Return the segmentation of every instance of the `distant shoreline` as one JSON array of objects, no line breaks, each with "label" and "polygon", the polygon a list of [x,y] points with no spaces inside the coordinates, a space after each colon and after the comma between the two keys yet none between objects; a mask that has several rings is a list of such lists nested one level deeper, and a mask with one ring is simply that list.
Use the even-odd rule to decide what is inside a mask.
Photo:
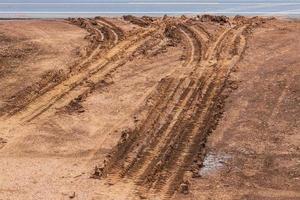
[{"label": "distant shoreline", "polygon": [[231,17],[238,15],[250,17],[256,17],[254,16],[265,17],[274,17],[284,19],[290,19],[299,20],[300,18],[300,14],[294,15],[258,15],[260,14],[254,15],[245,15],[237,13],[231,15],[211,13],[204,13],[198,12],[200,13],[174,13],[172,14],[168,13],[164,13],[157,15],[153,14],[139,13],[134,14],[130,13],[121,13],[117,15],[115,14],[106,14],[98,13],[100,14],[82,15],[74,13],[73,15],[71,14],[60,15],[54,16],[47,15],[41,16],[19,16],[21,17],[11,16],[12,17],[5,16],[1,17],[1,12],[0,15],[0,20],[50,20],[54,20],[72,18],[76,18],[80,17],[85,18],[92,18],[97,16],[110,17],[121,17],[125,15],[142,16],[161,17],[165,15],[176,17],[184,15],[192,17],[193,16],[208,14],[209,15],[222,15],[226,16]]}]

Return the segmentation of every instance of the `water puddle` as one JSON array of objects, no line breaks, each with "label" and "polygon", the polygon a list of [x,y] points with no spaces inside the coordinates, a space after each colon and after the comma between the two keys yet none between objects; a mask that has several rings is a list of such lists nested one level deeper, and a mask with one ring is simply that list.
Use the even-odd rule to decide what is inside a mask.
[{"label": "water puddle", "polygon": [[222,154],[218,154],[210,152],[210,153],[207,154],[204,161],[203,166],[200,170],[199,173],[201,176],[205,176],[210,175],[217,173],[220,169],[222,169],[224,165],[231,157],[230,155],[224,153]]}]

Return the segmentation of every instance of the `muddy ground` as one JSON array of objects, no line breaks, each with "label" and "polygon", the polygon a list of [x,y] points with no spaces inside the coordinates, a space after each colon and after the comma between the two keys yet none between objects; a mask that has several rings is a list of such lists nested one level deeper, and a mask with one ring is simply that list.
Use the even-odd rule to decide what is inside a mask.
[{"label": "muddy ground", "polygon": [[299,135],[300,101],[300,44],[300,21],[259,17],[247,18],[239,16],[232,18],[205,15],[194,17],[168,17],[158,18],[126,16],[122,18],[107,18],[51,20],[0,20],[0,199],[250,199],[300,199],[300,139]]}]

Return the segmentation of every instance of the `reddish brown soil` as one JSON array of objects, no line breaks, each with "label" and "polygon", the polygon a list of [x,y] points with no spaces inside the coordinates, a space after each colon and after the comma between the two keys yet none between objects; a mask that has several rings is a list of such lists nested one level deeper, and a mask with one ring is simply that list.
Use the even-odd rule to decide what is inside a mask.
[{"label": "reddish brown soil", "polygon": [[123,18],[108,18],[98,17],[91,19],[1,21],[0,26],[0,86],[1,90],[0,103],[0,199],[296,199],[300,198],[299,188],[300,168],[299,158],[300,78],[299,42],[300,23],[295,21],[256,17],[252,18],[237,17],[232,19],[206,15],[193,18],[184,17],[176,18],[166,17],[158,18],[127,16]]},{"label": "reddish brown soil", "polygon": [[264,25],[255,31],[249,40],[243,59],[238,65],[238,71],[232,74],[231,79],[236,82],[237,89],[231,94],[226,103],[224,116],[217,128],[210,136],[207,145],[207,152],[206,164],[199,172],[201,177],[191,180],[191,194],[187,196],[178,195],[178,199],[246,199],[253,200],[270,199],[291,200],[300,199],[300,157],[299,153],[300,147],[299,127],[300,109],[300,62],[299,57],[300,45],[296,41],[300,33],[300,24],[286,21],[275,21]]}]

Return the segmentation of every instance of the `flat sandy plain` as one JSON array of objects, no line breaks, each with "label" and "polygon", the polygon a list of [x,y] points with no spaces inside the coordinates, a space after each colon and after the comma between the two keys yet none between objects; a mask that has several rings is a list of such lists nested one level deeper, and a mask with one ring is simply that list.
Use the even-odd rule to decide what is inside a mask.
[{"label": "flat sandy plain", "polygon": [[21,199],[81,199],[109,200],[144,199],[201,199],[294,200],[300,198],[300,22],[295,20],[256,17],[248,18],[238,16],[233,18],[205,16],[169,18],[158,18],[126,16],[122,18],[107,18],[51,20],[0,20],[0,200]]}]

